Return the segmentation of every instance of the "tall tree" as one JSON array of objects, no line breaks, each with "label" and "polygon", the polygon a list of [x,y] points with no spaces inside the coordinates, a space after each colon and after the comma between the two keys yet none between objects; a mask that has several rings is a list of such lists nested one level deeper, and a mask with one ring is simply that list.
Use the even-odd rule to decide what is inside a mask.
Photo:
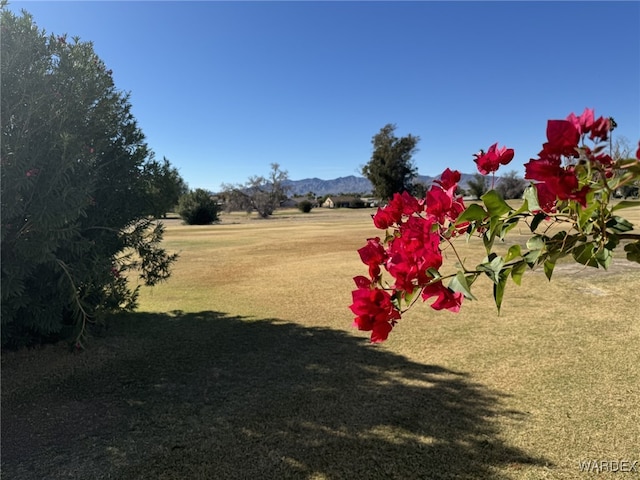
[{"label": "tall tree", "polygon": [[417,171],[412,159],[413,155],[417,150],[417,145],[420,139],[418,136],[409,135],[399,138],[394,135],[396,124],[386,124],[377,134],[372,137],[373,152],[370,161],[362,168],[362,173],[373,185],[374,195],[382,199],[391,199],[394,193],[400,193],[406,190],[411,192],[413,187],[413,179],[417,176]]},{"label": "tall tree", "polygon": [[504,199],[517,199],[522,198],[523,193],[528,183],[523,178],[519,177],[517,171],[513,170],[507,172],[503,175],[501,175],[495,188],[496,191],[501,194]]},{"label": "tall tree", "polygon": [[172,166],[168,159],[164,157],[161,163],[152,158],[144,166],[144,171],[145,183],[151,214],[156,218],[166,218],[166,213],[170,211],[176,207],[181,196],[189,192],[188,186],[175,167]]},{"label": "tall tree", "polygon": [[151,154],[132,114],[128,97],[115,88],[110,72],[94,52],[91,44],[62,36],[47,35],[38,29],[29,13],[18,16],[2,7],[1,63],[2,157],[1,182],[2,227],[0,231],[1,255],[2,345],[16,345],[71,337],[81,338],[87,323],[94,321],[105,311],[135,307],[137,290],[132,290],[125,274],[136,272],[145,283],[151,285],[168,277],[170,266],[175,258],[160,247],[164,227],[151,221],[144,170]]},{"label": "tall tree", "polygon": [[468,180],[467,185],[467,193],[474,198],[479,199],[489,190],[488,179],[483,175],[479,173],[475,173],[472,179]]},{"label": "tall tree", "polygon": [[228,209],[235,210],[244,210],[248,212],[255,211],[263,218],[267,218],[286,200],[289,187],[285,184],[288,179],[288,172],[281,170],[279,164],[273,162],[270,173],[266,176],[251,176],[245,184],[241,185],[235,185],[223,184],[222,188],[225,193]]},{"label": "tall tree", "polygon": [[[610,134],[610,155],[614,161],[626,159],[632,159],[634,156],[634,150],[628,138],[621,135],[616,137],[615,140],[611,141],[612,134]],[[624,198],[632,197],[637,198],[640,194],[640,180],[635,180],[630,183],[619,188],[616,194]]]}]

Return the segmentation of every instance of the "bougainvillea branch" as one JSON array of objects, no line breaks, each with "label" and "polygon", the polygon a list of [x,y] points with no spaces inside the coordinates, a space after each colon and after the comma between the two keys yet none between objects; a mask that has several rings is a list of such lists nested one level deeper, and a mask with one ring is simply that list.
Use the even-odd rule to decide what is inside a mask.
[{"label": "bougainvillea branch", "polygon": [[[461,196],[455,196],[461,174],[447,168],[420,200],[407,193],[395,194],[384,208],[379,208],[373,218],[374,225],[384,232],[384,237],[370,238],[358,252],[363,263],[368,266],[369,276],[354,277],[357,289],[352,292],[353,302],[350,307],[355,316],[354,324],[358,329],[371,332],[371,342],[383,342],[405,312],[420,298],[430,301],[432,309],[459,312],[464,299],[474,299],[471,286],[479,276],[486,275],[492,280],[494,301],[499,312],[502,303],[505,287],[509,279],[519,285],[525,271],[542,267],[549,281],[559,258],[568,257],[585,266],[606,268],[610,266],[614,252],[623,242],[627,260],[640,263],[640,234],[632,233],[634,226],[618,214],[621,209],[640,205],[639,201],[611,202],[617,190],[640,179],[640,143],[635,159],[612,159],[605,149],[612,127],[611,118],[595,117],[593,109],[586,109],[579,117],[572,113],[565,120],[550,120],[547,125],[547,140],[537,158],[525,163],[525,179],[532,181],[524,192],[522,205],[514,210],[493,188],[483,195],[480,202],[465,206]],[[501,165],[507,165],[514,157],[514,150],[496,144],[474,155],[479,173],[494,175]],[[456,250],[456,239],[460,237],[480,236],[487,254],[478,264],[470,268]],[[532,236],[522,245],[514,244],[502,255],[493,250],[496,240],[503,241],[510,230],[521,223],[527,224]],[[442,274],[444,248],[452,250],[457,261],[455,273]]]}]

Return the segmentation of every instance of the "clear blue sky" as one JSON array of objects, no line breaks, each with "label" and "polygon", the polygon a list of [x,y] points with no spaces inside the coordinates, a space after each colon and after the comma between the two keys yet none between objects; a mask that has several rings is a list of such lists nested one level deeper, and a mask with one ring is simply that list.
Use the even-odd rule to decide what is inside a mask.
[{"label": "clear blue sky", "polygon": [[468,173],[476,172],[471,154],[496,142],[515,149],[516,156],[510,167],[522,174],[523,164],[536,155],[545,139],[546,119],[581,113],[585,107],[595,108],[597,115],[614,116],[619,126],[615,133],[636,142],[640,139],[640,2],[627,2],[100,2],[12,1],[11,10],[27,9],[48,33],[76,35],[94,43],[95,50],[113,72],[117,88],[130,92],[133,112],[157,158],[167,157],[179,170],[190,186],[218,190],[222,182],[243,183],[252,174],[267,174],[271,162],[278,162],[293,180],[314,177],[327,179],[359,173],[372,154],[371,137],[388,122],[397,124],[397,135],[420,135],[419,151],[414,158],[420,174],[437,175],[447,166]]}]

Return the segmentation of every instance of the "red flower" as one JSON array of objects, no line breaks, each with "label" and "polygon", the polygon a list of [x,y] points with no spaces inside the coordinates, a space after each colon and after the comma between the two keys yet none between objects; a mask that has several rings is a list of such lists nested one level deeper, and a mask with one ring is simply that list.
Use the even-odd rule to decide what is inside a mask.
[{"label": "red flower", "polygon": [[373,219],[375,226],[380,229],[386,229],[395,224],[399,223],[401,220],[403,215],[409,216],[420,211],[422,208],[419,201],[405,190],[402,194],[395,193],[391,201],[383,209],[379,208]]},{"label": "red flower", "polygon": [[394,307],[389,293],[380,289],[360,288],[352,292],[353,304],[349,307],[355,315],[354,324],[360,331],[371,331],[371,342],[376,343],[386,340],[390,331],[395,324],[401,317],[400,312]]},{"label": "red flower", "polygon": [[357,276],[353,278],[353,279],[355,283],[358,288],[370,288],[372,285],[371,279],[368,278],[363,276]]},{"label": "red flower", "polygon": [[389,245],[389,257],[386,263],[387,270],[395,279],[394,289],[411,293],[416,285],[428,282],[427,269],[432,268],[439,269],[442,264],[442,255],[439,247],[440,239],[438,232],[432,231],[433,217],[426,217],[412,216],[400,227],[400,235],[394,238]]},{"label": "red flower", "polygon": [[560,174],[560,170],[562,170],[560,156],[548,156],[540,159],[531,159],[528,163],[524,164],[525,168],[525,179],[534,180],[545,182],[556,177]]},{"label": "red flower", "polygon": [[536,189],[538,200],[539,205],[542,211],[549,213],[553,213],[555,209],[557,197],[555,192],[550,190],[549,186],[545,183],[536,183],[534,185]]},{"label": "red flower", "polygon": [[440,282],[436,282],[425,286],[422,293],[422,297],[424,301],[434,296],[438,297],[431,306],[433,309],[438,310],[446,309],[456,313],[460,310],[463,298],[463,294],[459,292],[454,292]]},{"label": "red flower", "polygon": [[500,165],[507,165],[514,157],[514,149],[507,149],[506,147],[498,148],[498,143],[495,143],[490,147],[486,153],[482,150],[478,153],[473,155],[476,157],[474,160],[480,173],[484,175],[497,171]]},{"label": "red flower", "polygon": [[611,127],[610,120],[601,116],[597,119],[595,119],[594,110],[585,108],[584,112],[577,118],[572,112],[567,118],[567,121],[571,122],[579,133],[580,136],[588,133],[591,140],[598,138],[602,140],[606,140]]},{"label": "red flower", "polygon": [[[448,190],[452,187],[457,187],[457,185],[461,178],[460,172],[456,170],[451,171],[448,167],[441,175],[439,180],[434,180],[434,182],[440,185],[444,190]],[[454,193],[456,189],[454,188]]]},{"label": "red flower", "polygon": [[571,121],[563,120],[549,120],[547,126],[547,136],[548,142],[543,145],[543,149],[539,156],[557,155],[572,156],[576,156],[576,150],[580,137],[580,132]]},{"label": "red flower", "polygon": [[358,250],[361,259],[365,264],[369,266],[369,273],[371,278],[374,279],[380,275],[380,265],[386,261],[387,255],[380,241],[380,237],[372,238],[367,240],[367,245]]},{"label": "red flower", "polygon": [[461,197],[453,198],[456,186],[455,184],[445,191],[440,187],[435,185],[431,187],[426,196],[426,212],[434,217],[439,224],[443,225],[448,218],[451,221],[455,221],[465,208]]},{"label": "red flower", "polygon": [[638,143],[638,148],[636,152],[636,157],[639,161],[640,159],[640,140]]},{"label": "red flower", "polygon": [[605,118],[601,116],[594,122],[591,128],[589,138],[592,140],[599,139],[603,141],[608,139],[608,135],[610,130],[610,122],[609,118]]},{"label": "red flower", "polygon": [[396,217],[395,212],[386,207],[384,208],[378,208],[377,213],[373,215],[373,221],[376,228],[380,229],[385,230],[400,220]]},{"label": "red flower", "polygon": [[[578,179],[574,172],[573,167],[564,168],[560,166],[560,159],[556,156],[550,156],[535,160],[533,159],[525,165],[525,179],[535,180],[541,183],[536,183],[536,188],[538,193],[540,206],[545,211],[550,212],[556,197],[561,200],[577,200],[582,206],[586,207],[586,196],[589,191],[589,186],[579,187]],[[540,184],[544,184],[543,188]],[[553,195],[553,202],[551,199]]]},{"label": "red flower", "polygon": [[585,108],[584,112],[577,118],[573,112],[565,119],[572,123],[580,135],[583,134],[588,133],[591,129],[594,122],[594,111],[591,109]]}]

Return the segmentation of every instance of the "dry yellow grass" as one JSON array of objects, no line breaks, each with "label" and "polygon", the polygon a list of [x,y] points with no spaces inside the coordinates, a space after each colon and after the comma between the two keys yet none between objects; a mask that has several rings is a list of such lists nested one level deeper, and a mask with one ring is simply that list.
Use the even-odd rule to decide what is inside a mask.
[{"label": "dry yellow grass", "polygon": [[[623,251],[608,272],[566,263],[558,266],[550,283],[541,272],[528,272],[520,288],[511,282],[507,289],[502,313],[499,317],[492,302],[490,280],[480,279],[474,289],[480,301],[466,303],[459,315],[434,311],[420,304],[401,321],[382,348],[404,356],[413,361],[468,373],[475,381],[504,393],[504,407],[522,412],[522,421],[502,425],[505,441],[549,462],[549,468],[512,472],[517,478],[576,478],[580,459],[640,459],[640,306],[640,265],[625,262]],[[356,252],[369,236],[381,235],[370,222],[371,211],[315,211],[307,217],[291,213],[268,221],[246,220],[240,224],[224,224],[200,228],[195,234],[193,227],[169,227],[167,234],[167,246],[185,247],[171,282],[143,295],[141,309],[151,311],[207,309],[258,318],[277,318],[307,326],[332,328],[367,337],[351,328],[350,293],[353,288],[351,277],[366,272]],[[465,257],[481,259],[483,249],[478,241],[460,247]],[[640,224],[640,208],[620,212],[636,224]],[[528,231],[513,231],[508,242],[526,241]]]},{"label": "dry yellow grass", "polygon": [[[169,282],[141,292],[140,312],[114,321],[111,335],[93,340],[94,358],[82,361],[50,351],[39,359],[18,354],[7,359],[2,371],[28,371],[64,412],[76,405],[67,397],[111,406],[129,422],[123,431],[113,420],[99,422],[115,439],[109,443],[97,436],[92,441],[106,453],[94,454],[70,446],[68,463],[42,461],[39,467],[9,466],[15,478],[29,478],[25,471],[94,472],[98,465],[118,478],[292,478],[317,479],[368,478],[581,479],[580,460],[640,461],[640,265],[617,260],[609,271],[578,268],[567,262],[559,265],[550,283],[540,271],[526,274],[521,287],[509,283],[500,317],[493,306],[489,279],[479,279],[474,288],[479,301],[464,303],[461,313],[436,312],[421,304],[404,317],[385,344],[370,346],[365,332],[354,331],[350,312],[352,277],[367,272],[356,252],[370,236],[378,235],[367,210],[316,210],[307,215],[287,210],[266,221],[240,215],[224,215],[222,224],[193,228],[168,221],[165,247],[181,254]],[[18,411],[30,389],[10,376],[2,391],[11,412]],[[461,247],[466,257],[480,259],[483,251],[479,241]],[[640,223],[640,208],[623,211],[636,225]],[[74,370],[52,383],[51,371]],[[509,242],[526,240],[526,232],[512,232]],[[124,393],[114,393],[112,386],[125,383]]]}]

